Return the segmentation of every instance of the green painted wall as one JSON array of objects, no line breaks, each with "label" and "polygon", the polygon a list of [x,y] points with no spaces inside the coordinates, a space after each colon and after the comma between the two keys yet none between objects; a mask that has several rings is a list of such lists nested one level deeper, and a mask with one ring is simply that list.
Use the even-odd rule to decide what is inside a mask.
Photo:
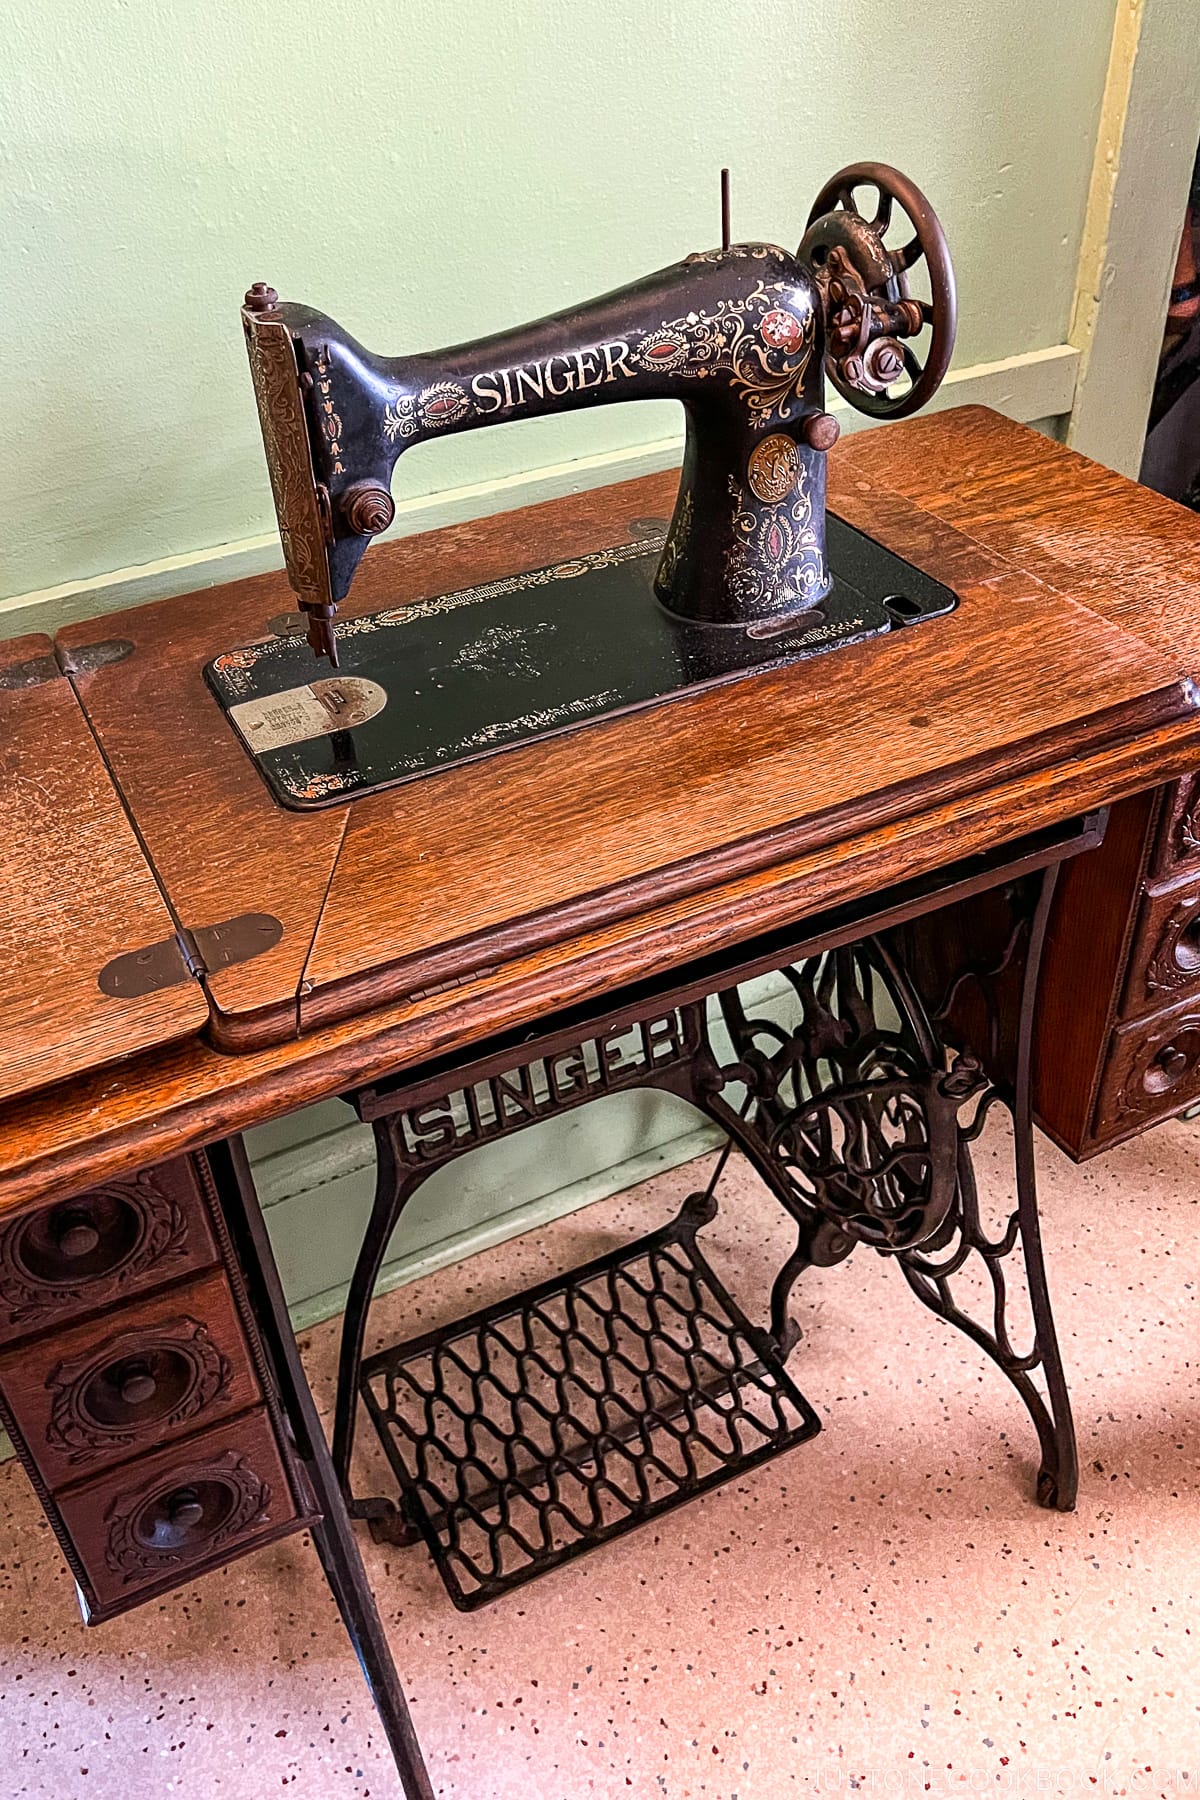
[{"label": "green painted wall", "polygon": [[[631,278],[716,238],[718,165],[732,166],[735,233],[796,242],[815,189],[842,163],[868,154],[898,163],[928,188],[950,231],[964,304],[959,363],[991,362],[1064,340],[1113,15],[1112,0],[934,0],[898,10],[891,0],[692,0],[684,7],[657,0],[467,0],[368,7],[359,0],[79,0],[69,9],[36,0],[8,0],[0,81],[0,172],[5,248],[0,263],[6,429],[0,437],[0,597],[265,533],[273,522],[236,313],[242,290],[254,277],[327,309],[376,347],[400,351],[489,331]],[[672,408],[624,406],[569,420],[513,425],[419,450],[401,465],[403,493],[430,491],[660,437],[676,428]]]}]

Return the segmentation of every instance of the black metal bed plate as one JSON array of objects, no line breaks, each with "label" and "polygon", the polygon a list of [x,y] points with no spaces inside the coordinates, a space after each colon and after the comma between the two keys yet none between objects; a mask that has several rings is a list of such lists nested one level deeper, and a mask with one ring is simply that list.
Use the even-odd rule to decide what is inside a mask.
[{"label": "black metal bed plate", "polygon": [[287,635],[229,651],[206,666],[206,679],[278,802],[290,810],[326,806],[537,738],[586,726],[598,718],[655,704],[678,694],[804,659],[948,612],[957,604],[953,592],[830,514],[826,531],[834,584],[829,595],[777,636],[755,637],[738,627],[699,626],[676,619],[655,600],[652,582],[663,540],[660,534],[621,547],[338,624],[340,669],[317,666],[303,636]]},{"label": "black metal bed plate", "polygon": [[670,1225],[614,1253],[408,1344],[383,1351],[362,1365],[361,1390],[400,1488],[404,1514],[423,1534],[456,1607],[468,1611],[815,1436],[820,1419],[786,1372],[772,1339],[743,1316],[696,1247],[696,1229],[716,1214],[715,1200],[696,1194]]}]

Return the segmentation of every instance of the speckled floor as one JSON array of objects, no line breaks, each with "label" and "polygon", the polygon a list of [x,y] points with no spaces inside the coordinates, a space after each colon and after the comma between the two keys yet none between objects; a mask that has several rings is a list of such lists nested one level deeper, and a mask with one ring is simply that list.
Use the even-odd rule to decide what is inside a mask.
[{"label": "speckled floor", "polygon": [[[841,1268],[805,1277],[794,1307],[806,1333],[791,1365],[825,1423],[820,1436],[753,1474],[471,1616],[453,1611],[423,1552],[364,1547],[439,1796],[461,1800],[701,1800],[766,1800],[801,1792],[1195,1794],[1200,1787],[1200,1455],[1197,1316],[1200,1124],[1176,1122],[1082,1170],[1041,1145],[1045,1239],[1080,1438],[1084,1482],[1075,1515],[1048,1514],[1032,1504],[1033,1432],[1012,1390],[973,1347],[916,1305],[897,1273],[863,1251]],[[91,1634],[80,1628],[69,1583],[19,1469],[0,1469],[0,1794],[144,1800],[151,1796],[395,1796],[400,1790],[308,1545],[297,1538]],[[705,1161],[380,1301],[374,1321],[381,1344],[599,1252],[668,1216],[708,1170]],[[706,1235],[715,1262],[747,1309],[755,1309],[788,1240],[761,1188],[735,1162],[722,1183],[722,1214]],[[309,1333],[305,1353],[323,1404],[330,1397],[334,1330]],[[984,1191],[1000,1193],[1006,1145],[989,1139],[981,1153]]]}]

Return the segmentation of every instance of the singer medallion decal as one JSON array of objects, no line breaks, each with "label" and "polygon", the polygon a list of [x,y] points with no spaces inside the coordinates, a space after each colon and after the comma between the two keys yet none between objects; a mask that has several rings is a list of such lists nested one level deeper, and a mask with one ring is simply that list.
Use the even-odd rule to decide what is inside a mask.
[{"label": "singer medallion decal", "polygon": [[747,474],[751,490],[760,501],[775,504],[781,502],[792,490],[796,482],[799,466],[797,447],[792,439],[782,434],[772,434],[760,442],[751,453],[748,463]]}]

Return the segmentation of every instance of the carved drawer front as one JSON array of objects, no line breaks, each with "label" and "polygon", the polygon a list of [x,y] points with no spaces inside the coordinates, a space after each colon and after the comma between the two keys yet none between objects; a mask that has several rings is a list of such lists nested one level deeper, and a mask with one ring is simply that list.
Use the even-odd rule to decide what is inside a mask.
[{"label": "carved drawer front", "polygon": [[92,1593],[85,1596],[89,1620],[109,1616],[230,1561],[302,1524],[267,1413],[261,1408],[109,1472],[56,1497],[60,1514]]},{"label": "carved drawer front", "polygon": [[23,1337],[217,1262],[218,1255],[199,1181],[189,1158],[180,1158],[139,1174],[92,1189],[75,1198],[19,1216],[0,1228],[0,1344]]},{"label": "carved drawer front", "polygon": [[1192,998],[1150,1018],[1118,1026],[1111,1037],[1094,1118],[1093,1137],[1097,1142],[1124,1136],[1157,1119],[1167,1118],[1200,1097],[1200,999]]},{"label": "carved drawer front", "polygon": [[257,1403],[262,1395],[226,1276],[218,1269],[196,1280],[130,1304],[113,1313],[0,1355],[0,1390],[29,1455],[49,1487],[60,1488]]},{"label": "carved drawer front", "polygon": [[1159,823],[1157,839],[1154,849],[1153,864],[1156,874],[1165,875],[1191,866],[1200,868],[1200,773],[1183,778],[1166,789],[1166,803]]},{"label": "carved drawer front", "polygon": [[1191,880],[1168,887],[1146,888],[1141,900],[1121,1007],[1123,1017],[1168,1005],[1190,994],[1200,994],[1200,868]]}]

